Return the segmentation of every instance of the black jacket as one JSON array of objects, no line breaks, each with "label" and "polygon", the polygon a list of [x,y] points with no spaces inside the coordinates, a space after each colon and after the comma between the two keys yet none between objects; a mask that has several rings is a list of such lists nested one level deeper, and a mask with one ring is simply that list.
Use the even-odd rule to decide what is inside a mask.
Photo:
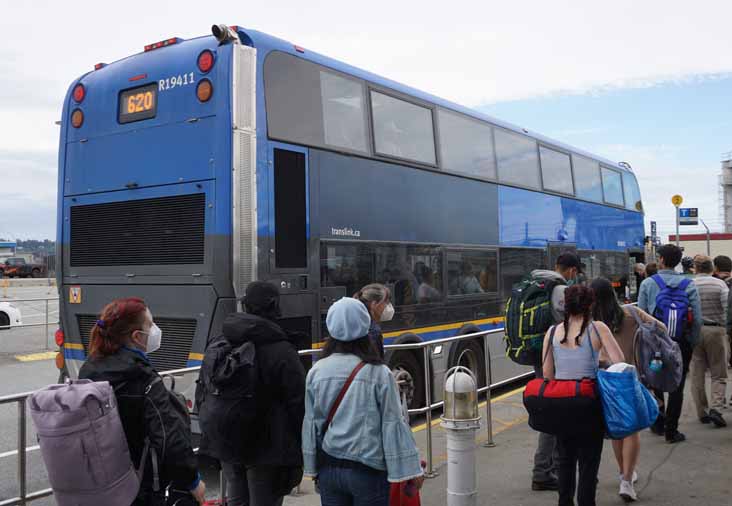
[{"label": "black jacket", "polygon": [[[88,359],[81,368],[79,376],[82,380],[86,378],[96,381],[108,381],[115,390],[120,416],[135,467],[139,467],[146,437],[152,446],[156,451],[159,460],[161,487],[171,482],[176,489],[186,490],[194,484],[198,477],[197,460],[192,448],[190,427],[182,412],[173,405],[174,400],[157,373],[142,354],[122,347],[117,353],[105,357]],[[152,488],[152,461],[148,455],[141,493]]]},{"label": "black jacket", "polygon": [[297,353],[297,349],[288,336],[275,322],[254,315],[243,313],[235,313],[228,316],[223,324],[223,336],[235,347],[247,342],[254,342],[256,349],[256,360],[259,377],[258,381],[257,404],[258,432],[255,439],[257,441],[242,458],[242,463],[246,465],[302,466],[301,433],[304,414],[305,371]]}]

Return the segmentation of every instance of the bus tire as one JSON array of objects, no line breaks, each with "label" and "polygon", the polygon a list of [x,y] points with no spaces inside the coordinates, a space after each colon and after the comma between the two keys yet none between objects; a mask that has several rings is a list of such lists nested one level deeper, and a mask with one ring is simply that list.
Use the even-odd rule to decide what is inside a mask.
[{"label": "bus tire", "polygon": [[[9,315],[3,312],[0,312],[0,330],[9,330],[10,321]],[[1,328],[4,327],[6,328]]]},{"label": "bus tire", "polygon": [[395,352],[392,356],[389,362],[390,369],[395,373],[406,373],[407,379],[411,384],[408,388],[407,394],[407,403],[409,409],[417,409],[425,406],[425,387],[423,367],[414,352],[405,350]]},{"label": "bus tire", "polygon": [[32,270],[31,277],[34,278],[40,278],[41,276],[41,270],[37,268],[36,268]]},{"label": "bus tire", "polygon": [[[479,389],[486,385],[486,374],[485,367],[483,338],[480,337],[473,340],[462,341],[457,343],[450,352],[450,368],[461,364],[471,370],[475,374]],[[482,330],[476,326],[471,324],[467,324],[462,327],[457,335],[465,335],[479,332]]]}]

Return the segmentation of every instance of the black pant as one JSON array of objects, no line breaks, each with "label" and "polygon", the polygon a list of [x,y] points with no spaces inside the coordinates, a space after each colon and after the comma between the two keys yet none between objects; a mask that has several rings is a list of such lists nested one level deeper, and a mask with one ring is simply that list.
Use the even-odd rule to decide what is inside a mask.
[{"label": "black pant", "polygon": [[[598,476],[604,440],[603,432],[598,431],[596,435],[578,438],[574,437],[557,437],[557,443],[559,458],[559,506],[574,506],[575,489],[577,492],[577,506],[595,506],[595,499]],[[577,470],[579,466],[579,479],[577,482]]]},{"label": "black pant", "polygon": [[693,348],[684,341],[680,345],[682,355],[683,367],[681,381],[679,387],[674,391],[668,394],[668,401],[664,404],[664,393],[654,389],[655,396],[660,400],[659,405],[659,416],[654,425],[660,430],[663,429],[667,437],[673,436],[678,430],[678,425],[683,406],[685,382],[689,369]]},{"label": "black pant", "polygon": [[240,464],[230,463],[222,463],[222,468],[227,484],[226,497],[228,506],[281,506],[284,498],[300,481],[302,477],[302,467],[261,466],[247,467]]}]

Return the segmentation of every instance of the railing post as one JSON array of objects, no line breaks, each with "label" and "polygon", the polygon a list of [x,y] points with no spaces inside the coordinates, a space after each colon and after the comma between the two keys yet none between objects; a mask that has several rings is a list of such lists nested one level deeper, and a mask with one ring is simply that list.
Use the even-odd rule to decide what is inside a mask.
[{"label": "railing post", "polygon": [[49,317],[49,300],[47,297],[45,300],[45,321],[44,334],[44,338],[46,349],[46,350],[50,350],[49,343],[48,335]]},{"label": "railing post", "polygon": [[491,357],[489,343],[489,334],[484,334],[484,364],[487,390],[486,391],[486,422],[487,440],[483,444],[484,447],[496,447],[495,443],[493,440],[492,415],[492,394],[491,390],[492,378],[492,370]]},{"label": "railing post", "polygon": [[20,504],[25,506],[27,493],[26,478],[26,402],[25,398],[18,400],[19,417],[18,434],[18,469],[19,491]]},{"label": "railing post", "polygon": [[427,409],[425,413],[427,437],[427,458],[426,456],[427,468],[425,473],[425,477],[430,478],[437,476],[437,474],[433,468],[432,441],[432,416],[431,407],[432,403],[430,386],[431,379],[429,355],[431,348],[429,345],[425,345],[423,348],[425,395],[426,407]]}]

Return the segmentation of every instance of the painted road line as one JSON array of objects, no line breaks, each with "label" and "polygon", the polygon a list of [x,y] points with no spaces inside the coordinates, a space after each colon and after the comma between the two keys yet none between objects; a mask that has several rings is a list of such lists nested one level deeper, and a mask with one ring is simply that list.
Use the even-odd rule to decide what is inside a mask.
[{"label": "painted road line", "polygon": [[15,358],[19,361],[23,362],[27,362],[45,360],[51,360],[56,358],[57,352],[53,352],[49,351],[50,352],[45,352],[37,353],[22,355],[16,355]]},{"label": "painted road line", "polygon": [[[514,390],[501,395],[492,399],[491,400],[491,404],[495,403],[524,391],[526,387],[521,387]],[[427,425],[424,423],[412,428],[412,432],[416,433],[426,429]],[[431,424],[433,427],[442,422],[439,418],[432,421]],[[483,402],[479,403],[479,408],[485,407],[486,403],[484,400]]]}]

